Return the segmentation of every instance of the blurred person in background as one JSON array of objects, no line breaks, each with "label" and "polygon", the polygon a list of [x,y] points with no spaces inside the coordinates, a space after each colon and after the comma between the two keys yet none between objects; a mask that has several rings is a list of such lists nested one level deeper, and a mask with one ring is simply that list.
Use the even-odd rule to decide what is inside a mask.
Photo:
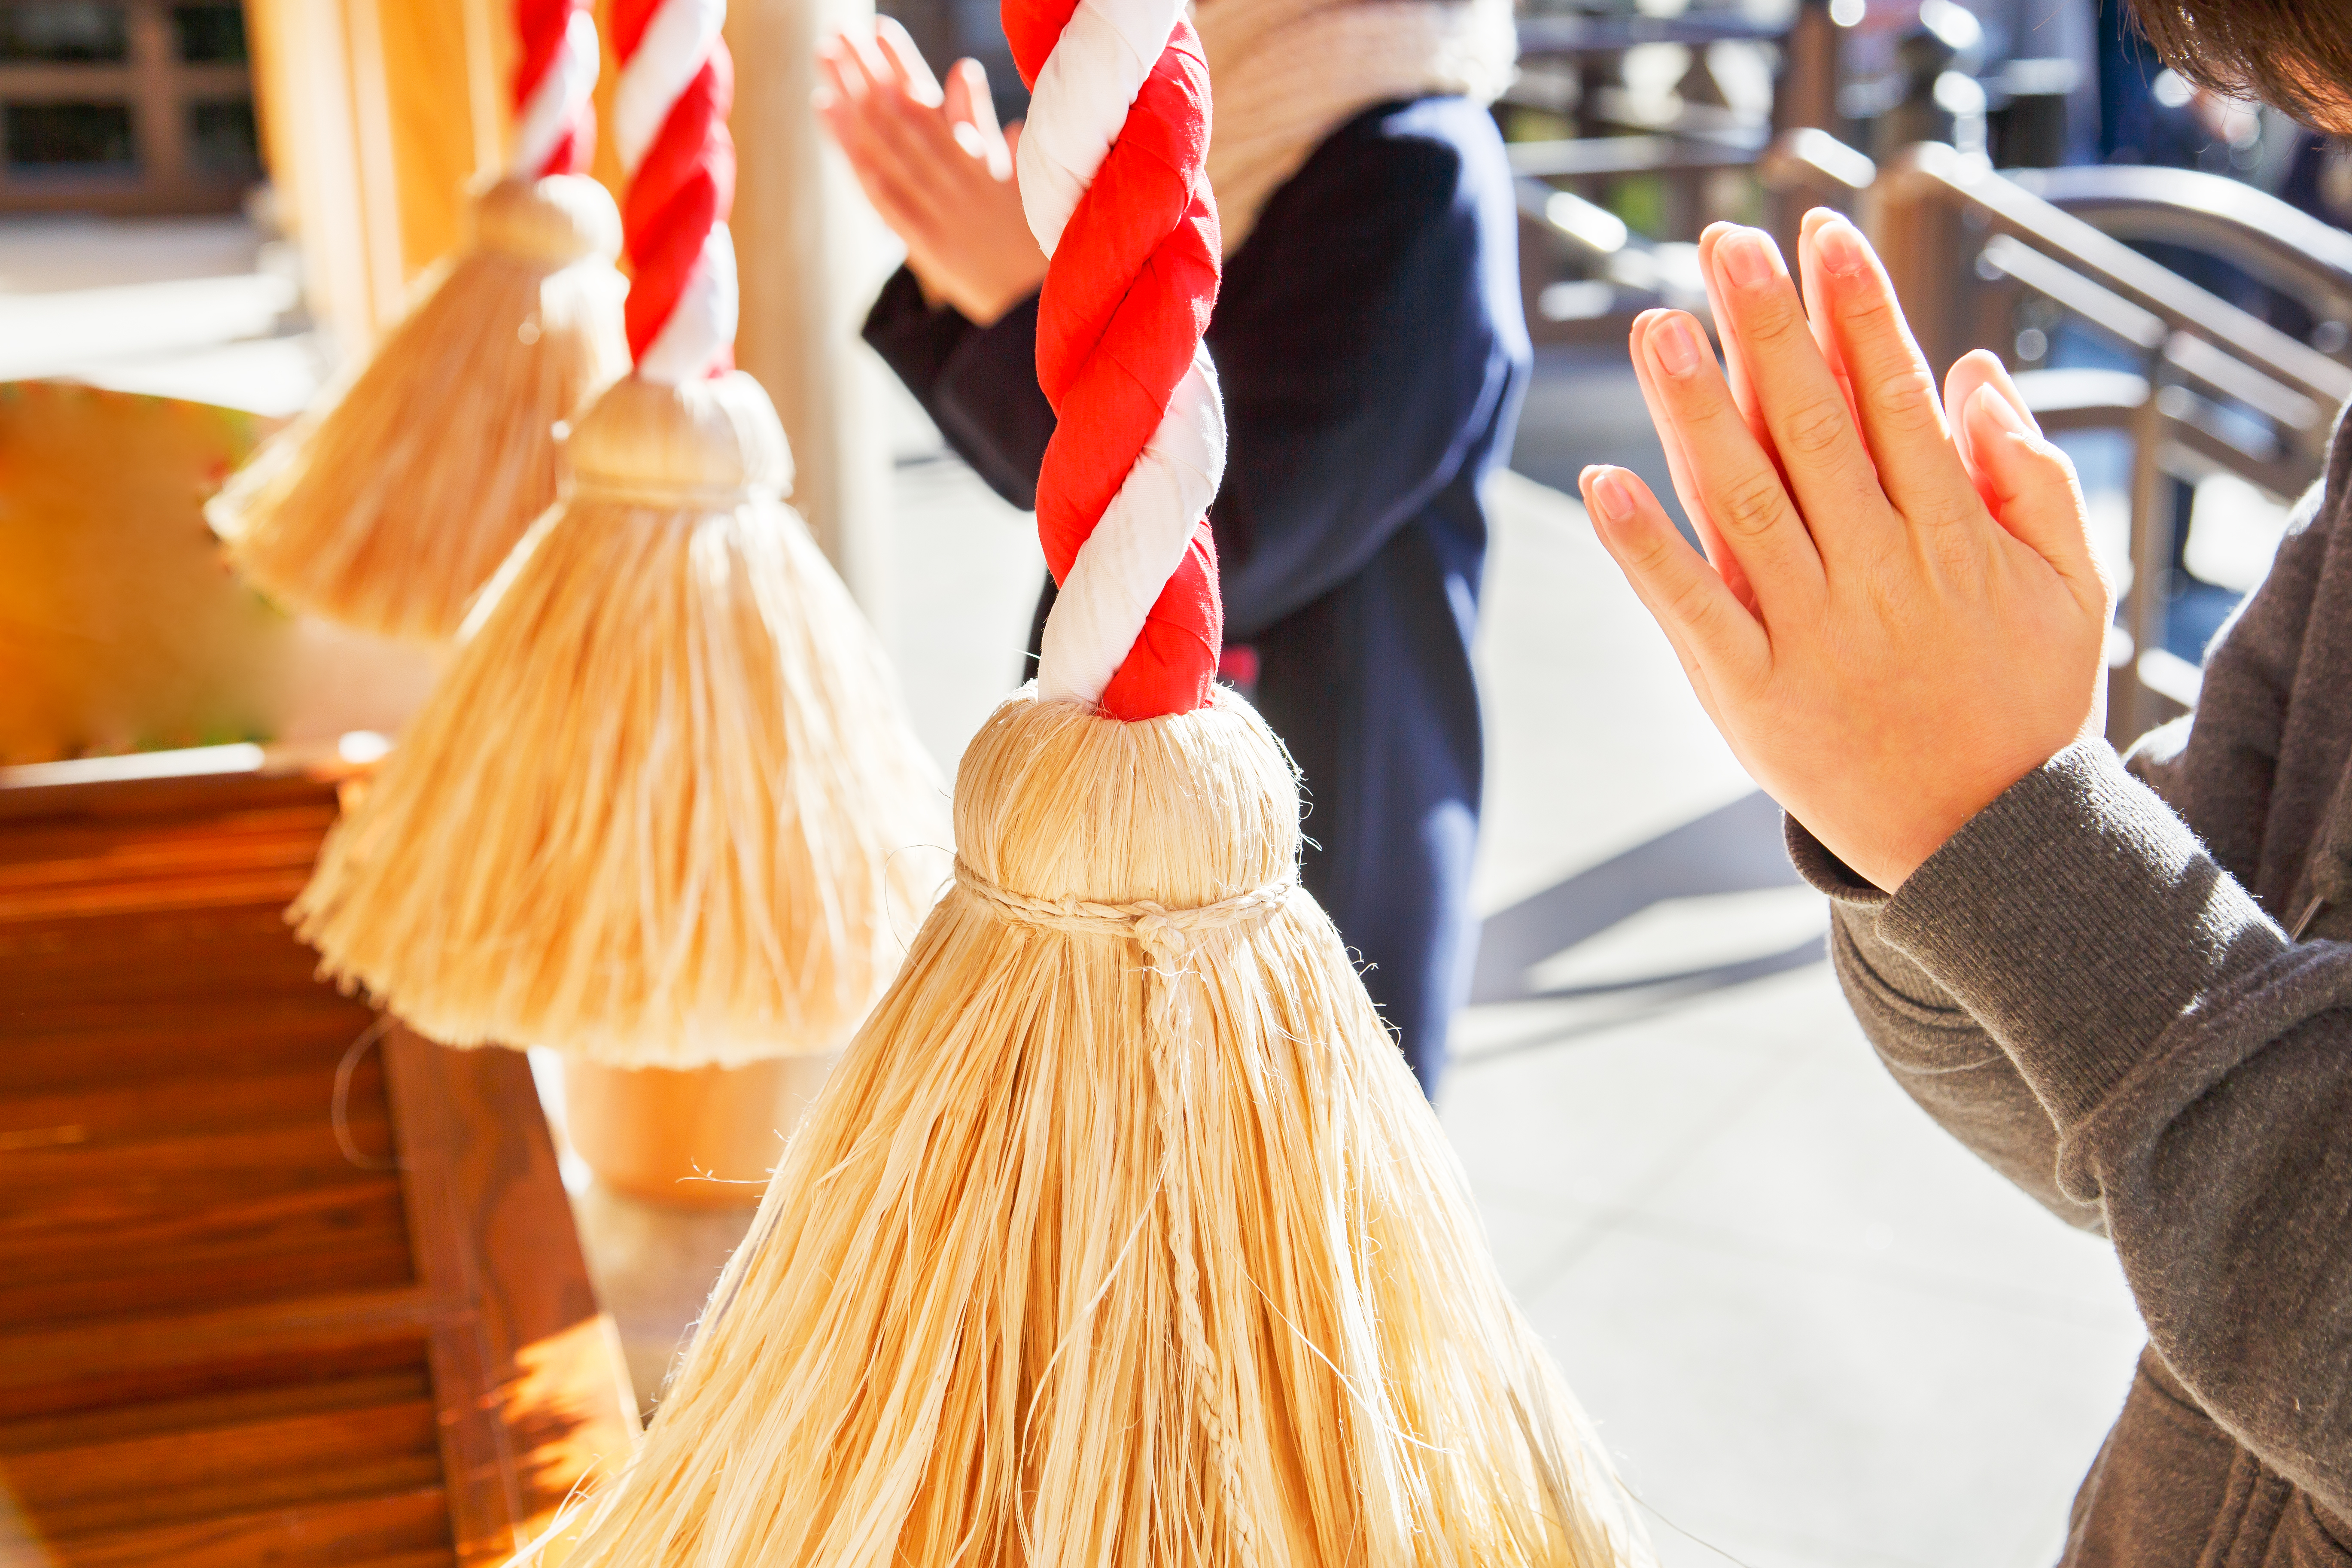
[{"label": "blurred person in background", "polygon": [[[1722,225],[1701,240],[1729,377],[1688,315],[1654,310],[1634,323],[1633,359],[1706,556],[1690,550],[1641,480],[1620,468],[1588,468],[1582,485],[1601,538],[1668,636],[1706,710],[1747,769],[1787,808],[1792,858],[1833,903],[1832,960],[1850,1003],[1895,1079],[1948,1131],[2057,1215],[2111,1239],[2150,1336],[2133,1386],[2074,1502],[2063,1560],[2070,1568],[2340,1568],[2352,1563],[2352,426],[2340,426],[2326,479],[2303,500],[2266,580],[2217,638],[2195,710],[2117,755],[2104,739],[2104,649],[2113,595],[2091,552],[2081,489],[1996,358],[1979,350],[1952,368],[1940,402],[1881,268],[1850,222],[1816,211],[1801,231],[1801,296],[1767,236]],[[2339,0],[2142,0],[2141,23],[2174,70],[2225,100],[2258,94],[2334,134],[2352,133],[2352,10]]]},{"label": "blurred person in background", "polygon": [[[1425,1090],[1435,1090],[1451,1017],[1466,990],[1477,930],[1467,900],[1483,776],[1483,734],[1471,651],[1487,533],[1480,482],[1507,453],[1531,363],[1517,273],[1517,222],[1509,167],[1486,105],[1507,83],[1516,47],[1508,0],[1202,0],[1193,10],[1213,82],[1211,174],[1227,261],[1207,341],[1219,372],[1230,433],[1224,480],[1210,513],[1221,563],[1229,678],[1244,688],[1301,768],[1307,807],[1303,879],[1364,965],[1364,980]],[[876,208],[907,245],[908,261],[874,304],[865,335],[923,404],[949,442],[1009,502],[1028,509],[1055,417],[1035,380],[1036,295],[1046,263],[1026,225],[1013,173],[1017,125],[1000,132],[983,70],[961,59],[940,84],[902,29],[886,18],[873,32],[847,31],[823,49],[819,111]]]}]

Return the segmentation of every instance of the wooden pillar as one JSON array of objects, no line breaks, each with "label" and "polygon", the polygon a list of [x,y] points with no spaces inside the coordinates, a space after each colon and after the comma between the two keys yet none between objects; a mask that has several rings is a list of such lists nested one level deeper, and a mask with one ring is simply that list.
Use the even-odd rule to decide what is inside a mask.
[{"label": "wooden pillar", "polygon": [[743,300],[737,361],[770,392],[790,439],[797,468],[793,501],[867,616],[887,638],[890,609],[889,468],[880,415],[881,367],[858,338],[858,327],[887,266],[885,237],[840,156],[826,139],[813,112],[815,44],[842,25],[872,21],[872,0],[730,0],[727,35],[737,66],[737,95],[731,123],[740,159],[734,220]]},{"label": "wooden pillar", "polygon": [[256,111],[282,226],[299,248],[306,301],[314,319],[344,353],[356,352],[373,339],[376,324],[376,290],[372,278],[381,258],[372,247],[360,194],[357,130],[349,98],[350,60],[343,6],[295,0],[247,0]]},{"label": "wooden pillar", "polygon": [[[1801,0],[1791,26],[1781,45],[1782,66],[1775,85],[1771,125],[1775,138],[1795,130],[1816,127],[1835,133],[1838,123],[1836,98],[1841,78],[1841,32],[1825,0]],[[1811,192],[1794,188],[1767,195],[1767,224],[1793,268],[1803,212],[1817,203]]]},{"label": "wooden pillar", "polygon": [[300,249],[309,306],[344,355],[362,353],[403,310],[417,275],[457,245],[462,237],[467,187],[473,179],[496,168],[505,132],[495,0],[247,0],[257,110],[283,224]]},{"label": "wooden pillar", "polygon": [[171,18],[156,0],[146,0],[128,6],[125,16],[130,68],[134,84],[134,100],[142,108],[133,117],[142,177],[160,184],[177,184],[185,180],[187,158],[185,110],[172,82],[175,47]]},{"label": "wooden pillar", "polygon": [[397,209],[401,266],[409,280],[463,242],[467,193],[475,179],[494,177],[503,165],[505,100],[494,58],[493,36],[512,31],[511,5],[476,0],[365,0],[376,12],[389,162]]}]

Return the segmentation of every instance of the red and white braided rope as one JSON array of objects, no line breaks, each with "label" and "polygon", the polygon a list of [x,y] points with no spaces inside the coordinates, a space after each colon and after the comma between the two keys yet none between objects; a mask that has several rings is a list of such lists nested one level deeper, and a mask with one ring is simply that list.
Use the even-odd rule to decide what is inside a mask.
[{"label": "red and white braided rope", "polygon": [[731,102],[732,64],[721,34],[726,0],[613,0],[611,26],[621,68],[613,108],[614,142],[630,180],[623,208],[624,242],[633,269],[625,321],[637,376],[672,385],[730,370],[740,308],[736,260],[727,221],[734,190],[735,153],[726,122]]},{"label": "red and white braided rope", "polygon": [[593,91],[600,69],[600,51],[591,0],[517,0],[515,16],[520,52],[513,88],[514,117],[508,174],[523,180],[584,172],[591,159],[594,127]]},{"label": "red and white braided rope", "polygon": [[1223,477],[1226,429],[1214,369],[1201,342],[1217,281],[1216,219],[1204,173],[1209,125],[1207,68],[1179,0],[1005,0],[1005,23],[1017,61],[1033,79],[1033,99],[1018,153],[1021,195],[1031,227],[1051,260],[1040,307],[1039,377],[1060,421],[1038,482],[1041,533],[1062,591],[1044,634],[1039,695],[1097,702],[1116,718],[1144,719],[1202,705],[1213,686],[1222,620],[1205,510]]}]

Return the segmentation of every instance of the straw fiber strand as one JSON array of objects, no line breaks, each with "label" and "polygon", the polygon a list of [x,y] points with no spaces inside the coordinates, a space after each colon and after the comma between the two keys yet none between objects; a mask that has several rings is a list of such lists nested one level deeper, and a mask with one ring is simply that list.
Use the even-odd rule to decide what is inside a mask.
[{"label": "straw fiber strand", "polygon": [[431,642],[453,637],[473,595],[556,493],[556,426],[628,365],[620,317],[624,283],[610,263],[618,247],[618,219],[609,197],[583,175],[495,184],[475,205],[476,244],[430,274],[415,305],[347,384],[266,445],[208,506],[207,516],[247,577],[286,603],[374,633]]},{"label": "straw fiber strand", "polygon": [[1651,1560],[1573,1402],[1500,1285],[1458,1166],[1320,909],[1296,885],[1296,779],[1276,740],[1247,705],[1223,692],[1206,710],[1134,723],[1023,694],[1001,708],[966,752],[955,791],[961,871],[790,1146],[634,1461],[564,1533],[570,1568],[1194,1568],[1601,1567]]},{"label": "straw fiber strand", "polygon": [[726,1065],[837,1048],[887,983],[945,873],[943,789],[910,729],[877,641],[797,517],[776,497],[789,477],[781,427],[757,385],[740,375],[671,388],[627,379],[610,390],[568,440],[574,491],[541,521],[485,594],[441,687],[327,846],[292,914],[332,974],[365,988],[426,1034],[450,1044],[548,1045],[625,1068]]}]

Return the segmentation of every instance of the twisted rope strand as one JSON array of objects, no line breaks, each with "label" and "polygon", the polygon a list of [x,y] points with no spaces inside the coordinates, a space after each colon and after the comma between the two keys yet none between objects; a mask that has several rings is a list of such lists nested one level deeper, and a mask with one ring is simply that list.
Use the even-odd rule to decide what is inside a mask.
[{"label": "twisted rope strand", "polygon": [[514,123],[508,174],[523,180],[585,171],[593,151],[595,119],[592,94],[602,64],[591,0],[516,0],[516,23],[520,48],[513,88]]},{"label": "twisted rope strand", "polygon": [[1213,542],[1204,517],[1224,465],[1224,418],[1213,371],[1201,344],[1219,279],[1217,220],[1205,174],[1211,109],[1206,62],[1178,0],[1006,0],[1007,37],[1034,94],[1018,156],[1024,212],[1050,259],[1039,309],[1038,375],[1058,420],[1041,468],[1036,501],[1042,543],[1062,595],[1045,630],[1039,694],[1094,702],[1113,718],[1137,720],[1193,710],[1209,701],[1222,633]]},{"label": "twisted rope strand", "polygon": [[625,315],[630,349],[641,379],[674,384],[730,370],[739,305],[735,257],[728,225],[735,183],[735,151],[726,122],[732,99],[733,62],[721,36],[726,0],[614,0],[614,44],[623,64],[614,106],[614,141],[631,181],[623,205],[624,243],[633,273]]},{"label": "twisted rope strand", "polygon": [[[1038,696],[1095,702],[1113,720],[1140,720],[1196,710],[1211,701],[1223,628],[1213,542],[1204,513],[1222,477],[1225,439],[1221,396],[1202,343],[1220,273],[1217,220],[1205,174],[1211,109],[1206,64],[1180,0],[1004,0],[1004,30],[1034,98],[1018,155],[1024,212],[1049,263],[1038,310],[1038,373],[1058,420],[1040,468],[1036,510],[1047,563],[1063,591],[1044,631]],[[1148,952],[1147,1037],[1158,1100],[1160,1174],[1188,1402],[1208,1432],[1233,1543],[1244,1566],[1255,1559],[1232,1391],[1207,1338],[1191,1209],[1183,1081],[1191,1064],[1179,1047],[1191,1029],[1181,979],[1195,932],[1263,917],[1256,893],[1195,910],[1055,908],[1050,921],[1118,921]],[[1001,912],[1016,907],[997,889],[984,893]],[[959,865],[959,881],[977,891],[980,880]]]}]

